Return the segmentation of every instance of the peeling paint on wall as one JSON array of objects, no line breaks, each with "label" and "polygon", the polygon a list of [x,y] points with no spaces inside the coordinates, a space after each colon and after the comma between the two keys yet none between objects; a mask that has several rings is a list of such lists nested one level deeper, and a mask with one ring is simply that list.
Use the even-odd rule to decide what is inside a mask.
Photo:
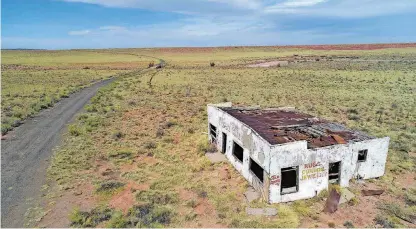
[{"label": "peeling paint on wall", "polygon": [[[329,163],[340,162],[340,171],[339,184],[344,187],[349,185],[350,180],[357,177],[365,179],[379,177],[384,175],[389,143],[389,138],[377,138],[344,144],[339,144],[316,148],[308,148],[307,141],[298,141],[275,145],[272,145],[247,125],[217,107],[208,105],[208,122],[217,127],[217,147],[221,150],[223,141],[221,132],[227,134],[226,150],[225,154],[235,169],[241,173],[253,187],[260,191],[270,203],[274,203],[292,201],[300,199],[310,198],[317,195],[321,191],[327,189],[329,184],[328,175],[329,167]],[[281,169],[298,165],[298,187],[297,192],[282,195],[280,186],[282,181]],[[264,184],[250,171],[249,164],[250,158],[264,169],[264,173],[269,181]],[[233,141],[244,148],[243,163],[239,162],[232,153],[233,147]],[[358,150],[368,150],[365,162],[358,162]]]}]

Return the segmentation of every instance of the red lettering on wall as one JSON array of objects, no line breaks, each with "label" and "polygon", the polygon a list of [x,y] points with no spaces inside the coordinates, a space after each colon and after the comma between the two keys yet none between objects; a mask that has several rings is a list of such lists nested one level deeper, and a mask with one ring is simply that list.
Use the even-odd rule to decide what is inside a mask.
[{"label": "red lettering on wall", "polygon": [[281,177],[277,175],[273,175],[271,178],[270,184],[273,185],[279,185],[281,181],[280,178]]},{"label": "red lettering on wall", "polygon": [[313,163],[305,164],[304,168],[305,166],[305,169],[308,169],[317,167],[321,166],[320,162],[311,162]]}]

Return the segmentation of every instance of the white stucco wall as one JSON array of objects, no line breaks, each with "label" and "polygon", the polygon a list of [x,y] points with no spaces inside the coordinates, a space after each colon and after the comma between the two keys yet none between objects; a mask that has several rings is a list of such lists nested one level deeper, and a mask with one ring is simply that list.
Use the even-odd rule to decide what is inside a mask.
[{"label": "white stucco wall", "polygon": [[[216,126],[217,130],[217,140],[216,144],[218,149],[221,150],[223,141],[222,137],[222,133],[227,134],[227,146],[225,155],[238,172],[239,171],[244,176],[253,187],[259,190],[264,188],[258,180],[250,171],[249,166],[250,157],[258,164],[262,167],[268,177],[270,162],[270,144],[250,128],[227,113],[213,106],[208,106],[208,129],[210,124]],[[233,142],[235,142],[241,146],[244,150],[244,154],[243,163],[236,159],[232,152]]]},{"label": "white stucco wall", "polygon": [[[271,203],[285,202],[313,197],[323,190],[327,189],[329,184],[328,177],[329,163],[341,162],[340,186],[348,186],[351,179],[359,176],[364,179],[378,177],[384,174],[389,142],[389,137],[383,138],[373,139],[365,141],[319,148],[315,149],[307,149],[307,141],[301,141],[279,145],[272,146],[249,127],[227,113],[214,106],[208,105],[208,131],[209,129],[209,122],[217,128],[217,140],[216,145],[220,151],[222,147],[222,133],[227,134],[227,145],[225,154],[231,163],[248,181],[255,188],[268,195],[266,199]],[[285,168],[298,165],[298,177],[299,187],[297,192],[283,195],[280,194],[281,169]],[[249,163],[250,157],[265,170],[265,174],[270,180],[270,188],[264,191],[264,185],[249,171]],[[244,158],[242,163],[236,159],[232,153],[233,142],[239,144],[244,150]],[[358,162],[358,150],[368,149],[367,158],[365,162]]]},{"label": "white stucco wall", "polygon": [[[341,161],[340,176],[340,185],[345,187],[349,185],[349,181],[359,175],[361,178],[366,179],[378,177],[384,174],[389,142],[389,138],[372,139],[365,141],[319,148],[315,149],[307,149],[307,145],[305,141],[273,146],[271,150],[270,171],[270,176],[277,180],[281,180],[281,169],[293,166],[298,166],[298,179],[299,185],[298,192],[282,195],[280,193],[280,181],[270,185],[270,202],[275,203],[280,202],[284,202],[313,197],[323,190],[327,188],[329,183],[328,178],[329,163]],[[368,149],[367,158],[365,162],[358,162],[358,150]]]}]

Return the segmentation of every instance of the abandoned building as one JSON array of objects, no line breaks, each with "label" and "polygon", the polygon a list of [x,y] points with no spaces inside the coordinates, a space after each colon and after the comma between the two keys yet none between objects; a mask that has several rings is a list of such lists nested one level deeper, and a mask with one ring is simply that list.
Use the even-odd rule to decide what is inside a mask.
[{"label": "abandoned building", "polygon": [[270,203],[286,202],[314,197],[321,191],[327,189],[330,182],[344,187],[348,186],[351,179],[366,179],[379,177],[384,174],[389,142],[389,138],[375,138],[361,132],[349,129],[342,125],[305,114],[289,108],[244,108],[232,107],[230,102],[225,104],[208,105],[208,122],[209,138],[234,166],[254,188],[261,192],[264,199]]}]

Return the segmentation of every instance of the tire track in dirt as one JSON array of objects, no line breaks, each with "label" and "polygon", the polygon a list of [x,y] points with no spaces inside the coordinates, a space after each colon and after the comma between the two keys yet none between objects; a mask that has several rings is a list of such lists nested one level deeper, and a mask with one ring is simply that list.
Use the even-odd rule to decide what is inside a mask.
[{"label": "tire track in dirt", "polygon": [[[83,108],[96,93],[98,89],[114,81],[117,77],[113,77],[94,84],[75,93],[57,103],[51,108],[44,110],[34,117],[26,120],[26,122],[8,133],[5,139],[1,141],[1,227],[23,227],[27,209],[33,205],[41,196],[41,191],[42,185],[46,183],[46,173],[53,150],[60,142],[62,134],[66,128],[66,125],[74,120],[75,115],[80,112]],[[127,73],[139,73],[147,72],[145,68]],[[154,58],[159,60],[161,65],[166,63],[163,59]],[[122,77],[127,74],[123,74],[119,77]]]}]

